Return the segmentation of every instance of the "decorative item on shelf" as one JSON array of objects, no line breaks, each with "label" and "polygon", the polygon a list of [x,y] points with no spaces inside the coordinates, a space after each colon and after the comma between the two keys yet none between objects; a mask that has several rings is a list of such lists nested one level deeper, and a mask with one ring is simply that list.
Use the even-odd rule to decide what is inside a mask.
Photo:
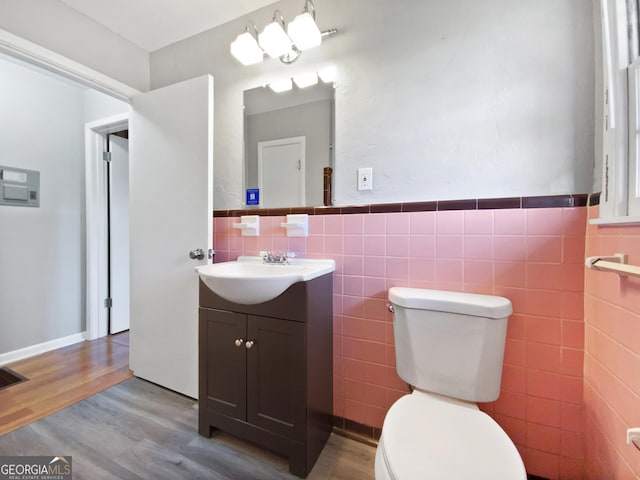
[{"label": "decorative item on shelf", "polygon": [[258,215],[249,215],[247,216],[240,216],[240,223],[233,223],[233,228],[241,229],[241,236],[259,236],[259,221],[260,219]]},{"label": "decorative item on shelf", "polygon": [[231,43],[230,52],[234,57],[244,65],[251,65],[262,61],[266,52],[271,58],[278,58],[285,64],[293,63],[303,51],[320,45],[323,38],[331,36],[337,33],[337,29],[331,29],[321,32],[317,25],[315,6],[311,0],[306,0],[303,12],[287,25],[284,17],[280,10],[275,11],[271,22],[259,34],[257,28],[253,22],[249,22],[256,35],[251,33],[249,27]]},{"label": "decorative item on shelf", "polygon": [[308,237],[308,214],[289,214],[286,218],[286,222],[282,223],[281,222],[281,226],[287,229],[287,237]]}]

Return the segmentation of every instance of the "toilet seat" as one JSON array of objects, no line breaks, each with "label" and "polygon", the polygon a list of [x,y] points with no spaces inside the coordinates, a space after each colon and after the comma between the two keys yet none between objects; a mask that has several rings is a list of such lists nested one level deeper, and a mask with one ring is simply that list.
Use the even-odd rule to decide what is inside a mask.
[{"label": "toilet seat", "polygon": [[526,473],[520,455],[512,442],[498,424],[474,404],[419,391],[415,391],[395,402],[387,413],[384,423],[376,457],[376,478],[398,480],[454,480],[463,479],[486,480],[526,480]]}]

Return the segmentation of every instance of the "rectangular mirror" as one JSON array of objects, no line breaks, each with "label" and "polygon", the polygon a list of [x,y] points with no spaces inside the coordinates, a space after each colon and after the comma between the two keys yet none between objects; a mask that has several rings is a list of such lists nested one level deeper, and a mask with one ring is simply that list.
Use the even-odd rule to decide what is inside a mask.
[{"label": "rectangular mirror", "polygon": [[244,92],[244,155],[245,189],[259,189],[259,201],[257,208],[274,208],[331,205],[331,177],[326,175],[333,170],[334,118],[334,84],[320,81],[315,85],[299,89],[294,82],[292,90],[276,93],[267,86],[255,88]]}]

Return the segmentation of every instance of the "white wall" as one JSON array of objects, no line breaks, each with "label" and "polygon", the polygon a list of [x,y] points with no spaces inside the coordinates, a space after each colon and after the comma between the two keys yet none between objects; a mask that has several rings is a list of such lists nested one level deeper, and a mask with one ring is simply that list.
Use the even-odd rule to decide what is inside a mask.
[{"label": "white wall", "polygon": [[84,313],[85,268],[84,263],[84,185],[83,94],[80,88],[0,59],[0,164],[40,171],[40,208],[0,206],[0,354],[82,332],[85,328]]},{"label": "white wall", "polygon": [[149,87],[149,56],[147,52],[108,29],[57,0],[1,0],[0,5],[0,28],[69,58],[141,91],[147,91]]},{"label": "white wall", "polygon": [[0,146],[0,165],[40,171],[40,208],[0,206],[0,355],[84,332],[86,328],[85,284],[86,280],[85,250],[84,123],[128,111],[129,105],[95,91],[90,90],[5,57],[0,57]]},{"label": "white wall", "polygon": [[89,89],[84,90],[84,122],[88,123],[121,114],[130,112],[130,105],[117,99],[101,93],[95,90]]},{"label": "white wall", "polygon": [[[319,49],[308,51],[294,64],[287,66],[274,59],[246,68],[229,56],[229,44],[251,18],[261,29],[278,7],[289,21],[301,8],[302,1],[282,0],[274,5],[151,53],[151,85],[152,89],[205,73],[215,76],[215,208],[236,208],[242,206],[242,91],[271,81],[334,63],[339,68],[336,96],[336,175],[335,196],[337,204],[350,204],[441,199],[586,193],[591,191],[594,160],[594,43],[592,2],[581,0],[540,0],[533,2],[506,0],[405,0],[401,2],[390,0],[315,0],[320,29],[338,28],[338,35],[325,41]],[[374,168],[374,192],[356,191],[356,170],[363,166]]]}]

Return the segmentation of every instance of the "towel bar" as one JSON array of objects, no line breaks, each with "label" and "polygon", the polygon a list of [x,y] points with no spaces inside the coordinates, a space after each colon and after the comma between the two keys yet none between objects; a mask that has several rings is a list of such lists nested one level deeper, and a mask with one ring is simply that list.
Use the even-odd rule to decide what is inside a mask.
[{"label": "towel bar", "polygon": [[593,256],[585,259],[585,265],[587,268],[595,270],[615,273],[621,276],[631,276],[640,277],[640,266],[628,264],[628,255],[619,253],[617,253],[612,256]]}]

